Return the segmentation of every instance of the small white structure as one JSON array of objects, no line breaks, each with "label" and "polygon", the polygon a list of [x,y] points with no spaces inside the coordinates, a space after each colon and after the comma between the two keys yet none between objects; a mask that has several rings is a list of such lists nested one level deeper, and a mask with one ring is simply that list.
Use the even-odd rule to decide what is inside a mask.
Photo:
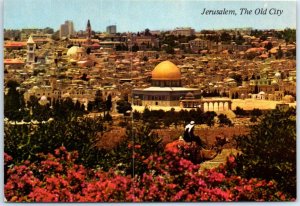
[{"label": "small white structure", "polygon": [[258,93],[257,98],[258,99],[264,100],[266,95],[265,92],[262,91]]},{"label": "small white structure", "polygon": [[257,94],[248,94],[251,95],[252,100],[253,99],[264,100],[266,99],[266,95],[265,92],[262,91]]}]

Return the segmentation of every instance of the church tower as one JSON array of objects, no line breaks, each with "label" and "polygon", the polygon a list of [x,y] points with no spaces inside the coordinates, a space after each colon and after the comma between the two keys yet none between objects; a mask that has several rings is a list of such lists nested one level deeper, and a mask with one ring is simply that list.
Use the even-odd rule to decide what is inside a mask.
[{"label": "church tower", "polygon": [[90,45],[91,45],[92,41],[91,40],[92,31],[91,27],[90,20],[88,20],[86,29],[87,37],[87,44]]},{"label": "church tower", "polygon": [[35,62],[35,51],[36,45],[32,38],[32,36],[30,36],[27,42],[27,63],[29,63],[30,64]]}]

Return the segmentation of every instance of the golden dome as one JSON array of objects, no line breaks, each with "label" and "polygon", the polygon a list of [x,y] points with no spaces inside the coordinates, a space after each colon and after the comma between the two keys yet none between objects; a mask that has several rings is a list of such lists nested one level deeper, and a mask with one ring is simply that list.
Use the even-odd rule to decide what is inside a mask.
[{"label": "golden dome", "polygon": [[181,74],[180,70],[176,65],[169,61],[163,61],[156,66],[152,72],[152,80],[180,80],[181,78]]}]

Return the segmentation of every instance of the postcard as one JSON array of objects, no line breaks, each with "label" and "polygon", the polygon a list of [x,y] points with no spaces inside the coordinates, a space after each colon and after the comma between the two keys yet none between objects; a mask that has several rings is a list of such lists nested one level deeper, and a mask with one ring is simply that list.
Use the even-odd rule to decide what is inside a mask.
[{"label": "postcard", "polygon": [[222,202],[242,202],[296,201],[296,1],[213,1],[191,0],[71,0],[5,0],[4,5],[4,69],[4,193],[6,202]]}]

